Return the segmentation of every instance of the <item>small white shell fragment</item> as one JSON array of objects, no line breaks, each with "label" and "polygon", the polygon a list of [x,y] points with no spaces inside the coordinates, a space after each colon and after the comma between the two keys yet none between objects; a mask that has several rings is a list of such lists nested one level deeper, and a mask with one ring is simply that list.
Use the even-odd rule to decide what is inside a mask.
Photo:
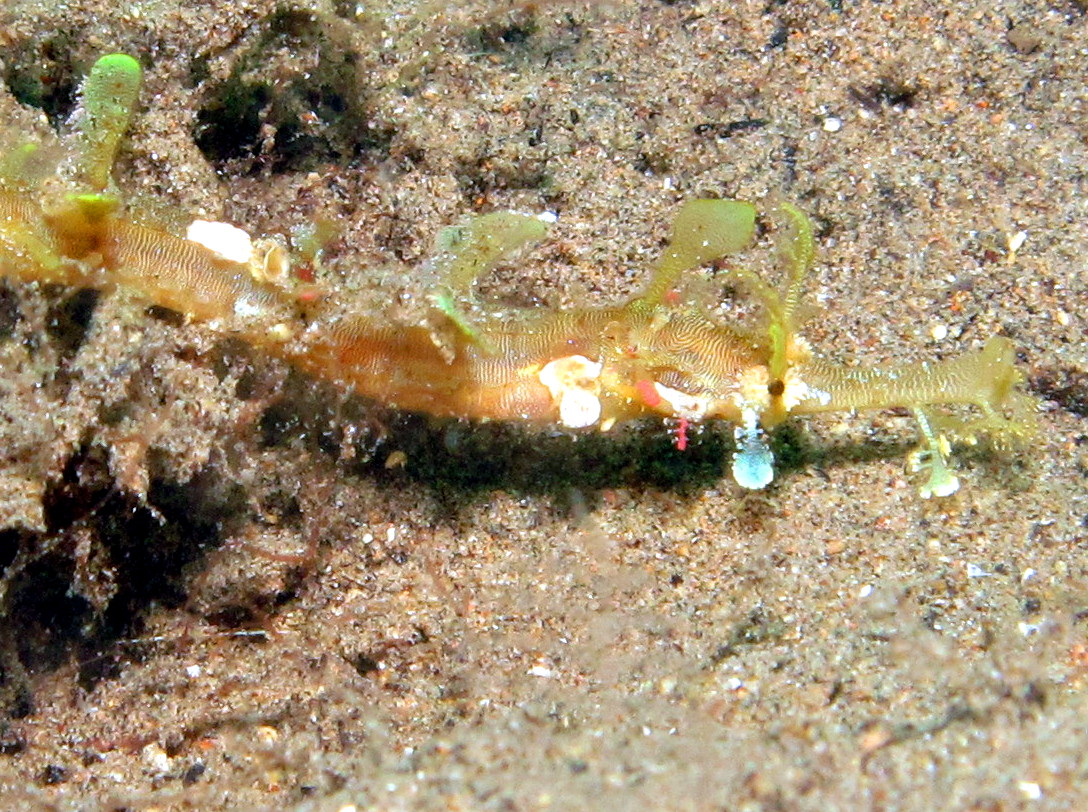
[{"label": "small white shell fragment", "polygon": [[600,418],[602,409],[599,398],[591,392],[579,389],[575,389],[564,393],[560,400],[559,406],[561,423],[566,427],[573,428],[583,428],[594,425]]},{"label": "small white shell fragment", "polygon": [[603,366],[579,354],[553,360],[540,369],[537,378],[549,391],[559,410],[560,423],[567,428],[583,428],[596,424],[601,415],[598,380]]},{"label": "small white shell fragment", "polygon": [[243,230],[229,223],[196,219],[187,227],[186,238],[190,241],[200,244],[225,259],[242,264],[248,264],[253,254],[253,245],[250,236]]},{"label": "small white shell fragment", "polygon": [[290,326],[285,323],[278,323],[269,328],[268,333],[269,337],[275,341],[284,342],[288,340],[293,336],[293,332]]},{"label": "small white shell fragment", "polygon": [[668,387],[655,381],[654,388],[656,392],[672,409],[676,416],[686,418],[690,420],[697,421],[704,418],[708,409],[708,404],[704,400],[676,389]]},{"label": "small white shell fragment", "polygon": [[257,740],[263,745],[270,745],[274,744],[279,740],[280,736],[279,732],[276,728],[269,725],[259,725],[255,731]]},{"label": "small white shell fragment", "polygon": [[145,764],[156,773],[161,774],[167,773],[171,767],[171,759],[162,747],[156,743],[152,743],[145,746],[141,751],[141,756]]},{"label": "small white shell fragment", "polygon": [[1021,792],[1027,800],[1040,800],[1043,796],[1042,789],[1039,784],[1035,782],[1021,780],[1018,785]]},{"label": "small white shell fragment", "polygon": [[250,258],[248,262],[250,275],[255,279],[262,282],[282,283],[287,277],[290,270],[290,264],[286,249],[272,238],[261,238],[253,242]]},{"label": "small white shell fragment", "polygon": [[838,116],[828,116],[824,118],[822,127],[825,132],[834,133],[841,130],[843,122]]}]

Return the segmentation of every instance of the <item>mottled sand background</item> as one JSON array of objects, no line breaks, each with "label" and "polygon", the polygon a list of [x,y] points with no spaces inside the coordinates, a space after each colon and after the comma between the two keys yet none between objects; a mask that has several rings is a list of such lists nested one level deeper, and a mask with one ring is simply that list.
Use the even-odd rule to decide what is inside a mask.
[{"label": "mottled sand background", "polygon": [[[4,723],[0,727],[2,809],[586,809],[1082,809],[1088,778],[1086,247],[1088,243],[1088,10],[1082,0],[968,2],[463,2],[134,2],[5,0],[0,15],[4,146],[52,138],[82,73],[104,51],[129,51],[147,67],[143,103],[116,174],[135,216],[174,225],[200,213],[278,234],[324,218],[338,227],[320,279],[336,296],[407,319],[429,283],[423,265],[437,230],[473,213],[508,207],[559,214],[547,243],[483,282],[482,295],[518,305],[615,303],[639,287],[680,201],[704,194],[756,199],[779,192],[809,211],[820,229],[810,340],[834,359],[870,364],[947,356],[1004,332],[1020,346],[1028,387],[1043,400],[1042,433],[1022,455],[961,454],[963,489],[949,501],[921,501],[902,463],[916,429],[894,412],[804,421],[778,437],[786,464],[766,493],[741,493],[724,472],[729,431],[710,429],[681,454],[658,425],[578,441],[499,426],[438,425],[353,400],[215,334],[125,298],[6,283],[0,288],[0,593]],[[724,295],[721,278],[694,284],[698,296]]]}]

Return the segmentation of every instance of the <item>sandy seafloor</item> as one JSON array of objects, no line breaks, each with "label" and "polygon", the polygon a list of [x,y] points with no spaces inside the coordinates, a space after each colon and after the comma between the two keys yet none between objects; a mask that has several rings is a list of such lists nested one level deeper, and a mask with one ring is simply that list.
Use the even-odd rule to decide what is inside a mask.
[{"label": "sandy seafloor", "polygon": [[[439,425],[352,399],[334,384],[312,382],[209,330],[126,298],[6,282],[0,297],[0,523],[4,723],[0,727],[0,809],[360,809],[997,810],[1086,808],[1088,793],[1088,482],[1085,249],[1088,243],[1088,9],[1083,2],[839,2],[423,3],[128,2],[5,0],[0,15],[4,144],[51,139],[81,73],[101,52],[127,50],[146,65],[144,99],[116,172],[134,216],[174,225],[199,214],[279,235],[321,218],[336,226],[317,280],[332,296],[406,320],[429,287],[425,261],[437,230],[477,212],[514,208],[559,215],[545,244],[481,281],[484,299],[554,308],[619,302],[640,286],[681,200],[708,195],[759,200],[775,192],[801,205],[818,223],[820,261],[809,286],[817,311],[806,332],[817,349],[844,363],[877,364],[948,357],[1000,332],[1016,340],[1029,389],[1041,399],[1041,432],[1020,452],[958,455],[962,489],[951,499],[922,501],[902,459],[917,435],[905,414],[889,412],[798,421],[776,440],[787,461],[767,491],[745,494],[727,477],[728,427],[707,429],[681,454],[659,424],[576,441],[514,426]],[[703,274],[692,295],[731,302],[723,277]]]}]

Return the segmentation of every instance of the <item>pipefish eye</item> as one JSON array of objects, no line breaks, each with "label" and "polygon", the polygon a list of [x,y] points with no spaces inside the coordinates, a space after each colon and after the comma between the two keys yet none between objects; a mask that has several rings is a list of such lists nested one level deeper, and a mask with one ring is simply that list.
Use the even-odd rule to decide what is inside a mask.
[{"label": "pipefish eye", "polygon": [[780,379],[776,379],[769,382],[767,386],[768,393],[772,397],[779,397],[783,395],[785,390],[785,383]]}]

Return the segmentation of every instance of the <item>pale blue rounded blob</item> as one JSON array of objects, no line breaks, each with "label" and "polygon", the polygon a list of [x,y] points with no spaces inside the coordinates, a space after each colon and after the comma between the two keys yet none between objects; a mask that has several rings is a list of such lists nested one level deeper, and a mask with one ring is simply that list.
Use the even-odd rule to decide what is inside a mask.
[{"label": "pale blue rounded blob", "polygon": [[762,435],[746,434],[743,444],[734,455],[732,466],[732,471],[735,481],[743,488],[755,490],[765,488],[774,478],[773,456]]}]

